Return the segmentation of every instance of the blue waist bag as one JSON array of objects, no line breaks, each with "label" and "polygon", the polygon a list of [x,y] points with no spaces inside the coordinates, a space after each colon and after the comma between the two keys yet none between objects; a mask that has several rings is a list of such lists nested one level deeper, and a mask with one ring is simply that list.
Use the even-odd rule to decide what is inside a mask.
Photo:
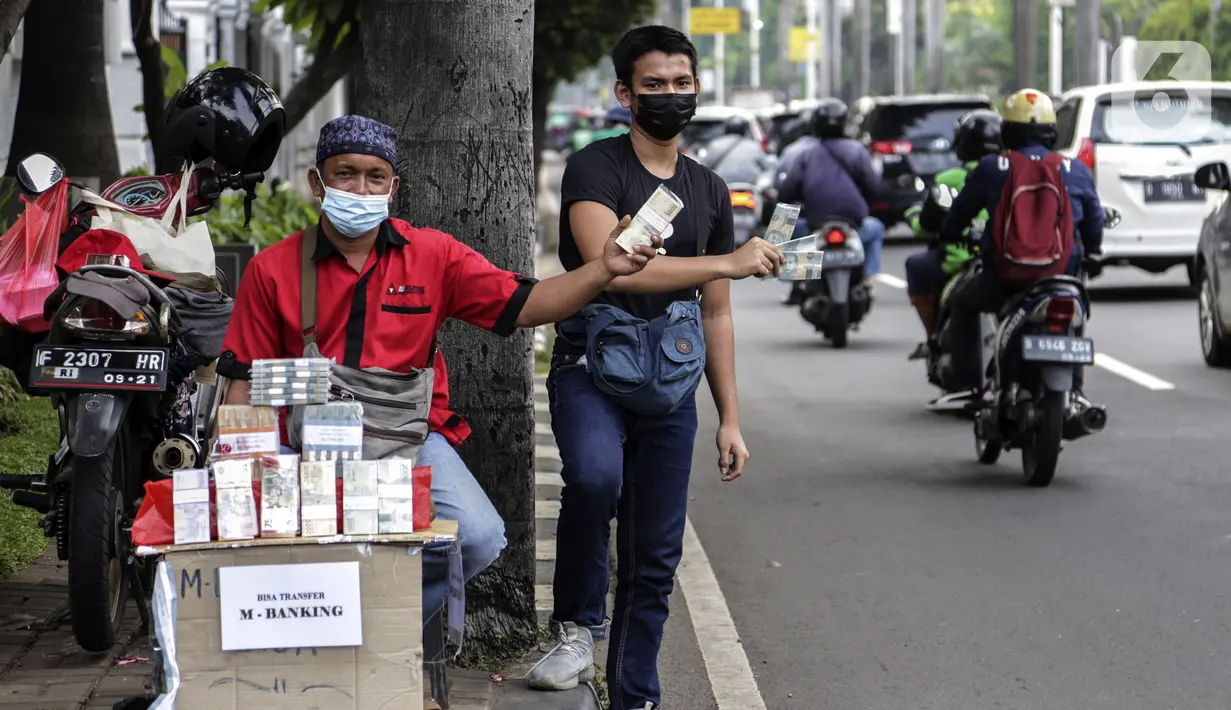
[{"label": "blue waist bag", "polygon": [[678,301],[671,303],[666,314],[647,322],[609,304],[590,304],[575,318],[560,324],[559,334],[572,341],[584,332],[587,368],[596,387],[618,405],[636,414],[647,417],[662,417],[672,413],[695,393],[705,369],[706,351],[699,301]]}]

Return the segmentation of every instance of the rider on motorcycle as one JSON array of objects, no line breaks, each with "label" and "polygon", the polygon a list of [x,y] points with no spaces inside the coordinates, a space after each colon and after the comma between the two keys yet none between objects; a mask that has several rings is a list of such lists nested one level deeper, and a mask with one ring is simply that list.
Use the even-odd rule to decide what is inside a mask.
[{"label": "rider on motorcycle", "polygon": [[[961,389],[977,390],[983,382],[980,363],[979,312],[995,312],[1013,294],[1000,285],[997,277],[992,230],[985,230],[981,245],[982,271],[953,296],[954,308],[951,325],[954,338],[953,365]],[[1040,158],[1051,153],[1056,140],[1056,114],[1051,100],[1044,92],[1024,88],[1007,98],[1003,115],[1002,136],[1005,149]],[[1079,273],[1083,253],[1092,258],[1100,254],[1103,233],[1104,215],[1090,170],[1078,160],[1065,160],[1059,172],[1069,194],[1075,228],[1075,245],[1065,273],[1072,275]],[[941,243],[957,242],[981,210],[986,210],[991,222],[1008,176],[1008,163],[994,154],[982,159],[953,203],[940,231]],[[1081,394],[1082,381],[1080,368],[1074,383],[1073,395],[1078,404],[1090,405]]]},{"label": "rider on motorcycle", "polygon": [[[926,250],[908,257],[905,263],[908,296],[925,329],[926,337],[910,356],[910,360],[926,359],[928,353],[928,343],[934,332],[936,300],[948,279],[965,265],[972,256],[964,244],[939,245],[935,240],[948,209],[948,202],[936,202],[930,194],[926,202],[909,208],[906,216],[916,236],[932,240]],[[1000,153],[1003,149],[1000,116],[991,110],[979,109],[963,115],[957,123],[954,140],[954,152],[963,165],[940,172],[935,177],[935,184],[961,192],[968,174],[984,156]],[[982,210],[976,218],[974,228],[981,229],[987,218],[986,210]]]},{"label": "rider on motorcycle", "polygon": [[868,281],[878,273],[885,228],[883,223],[869,215],[868,201],[880,192],[881,175],[874,168],[869,153],[860,143],[844,136],[849,113],[847,106],[839,99],[826,99],[817,106],[813,114],[813,131],[819,142],[805,151],[787,170],[779,191],[779,202],[802,204],[800,218],[815,227],[832,218],[845,219],[857,227],[866,255],[864,272]]},{"label": "rider on motorcycle", "polygon": [[728,184],[739,183],[756,184],[760,178],[770,167],[768,157],[758,141],[751,138],[751,127],[748,120],[741,116],[731,116],[724,123],[724,134],[708,142],[699,158],[700,163],[714,171]]}]

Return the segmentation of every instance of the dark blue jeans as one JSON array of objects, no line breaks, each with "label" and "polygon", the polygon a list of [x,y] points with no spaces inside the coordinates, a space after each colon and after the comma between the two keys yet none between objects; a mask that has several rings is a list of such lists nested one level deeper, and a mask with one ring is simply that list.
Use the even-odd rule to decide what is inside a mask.
[{"label": "dark blue jeans", "polygon": [[647,702],[661,702],[657,663],[676,570],[681,558],[689,482],[697,424],[696,401],[691,398],[669,416],[649,419],[630,414],[609,401],[593,384],[590,375],[574,356],[556,356],[548,380],[552,425],[562,462],[563,493],[557,531],[557,554],[554,582],[554,620],[590,627],[596,638],[602,637],[609,577],[608,553],[611,519],[617,519],[617,583],[607,667],[607,678],[612,710],[641,710]]}]

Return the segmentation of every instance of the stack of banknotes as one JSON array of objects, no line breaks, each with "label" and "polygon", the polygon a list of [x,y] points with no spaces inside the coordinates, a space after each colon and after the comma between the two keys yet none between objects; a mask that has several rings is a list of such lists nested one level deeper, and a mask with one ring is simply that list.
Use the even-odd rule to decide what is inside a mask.
[{"label": "stack of banknotes", "polygon": [[252,458],[242,459],[222,459],[214,461],[211,465],[216,489],[218,540],[236,540],[251,539],[258,536],[257,517],[252,487],[254,463]]},{"label": "stack of banknotes", "polygon": [[661,184],[632,219],[630,225],[615,241],[626,251],[631,253],[637,248],[643,246],[652,246],[652,238],[661,236],[673,219],[682,211],[684,206],[682,200]]},{"label": "stack of banknotes", "polygon": [[344,461],[342,465],[343,485],[343,533],[349,535],[376,535],[379,531],[378,519],[379,508],[378,497],[379,461]]},{"label": "stack of banknotes", "polygon": [[301,535],[306,537],[334,536],[337,532],[336,486],[338,461],[304,461],[300,463]]},{"label": "stack of banknotes", "polygon": [[[765,240],[780,248],[784,255],[784,262],[777,277],[778,281],[799,281],[819,278],[821,274],[823,253],[815,249],[815,237],[811,236],[793,240],[794,233],[801,206],[779,203],[776,208],[765,233]],[[771,275],[767,275],[762,279],[769,279]]]},{"label": "stack of banknotes", "polygon": [[282,407],[298,405],[321,404],[327,403],[330,389],[330,360],[321,358],[255,360],[251,368],[251,401],[252,405]]}]

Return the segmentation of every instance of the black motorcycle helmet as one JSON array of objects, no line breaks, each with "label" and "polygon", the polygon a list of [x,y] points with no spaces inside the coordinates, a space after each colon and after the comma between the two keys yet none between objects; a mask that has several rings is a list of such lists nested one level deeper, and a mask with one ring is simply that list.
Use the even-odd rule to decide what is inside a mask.
[{"label": "black motorcycle helmet", "polygon": [[277,95],[261,78],[243,68],[227,66],[205,71],[194,78],[171,98],[166,108],[164,131],[160,148],[168,164],[181,166],[185,160],[197,163],[212,157],[216,173],[240,179],[265,172],[272,166],[285,131],[285,112]]},{"label": "black motorcycle helmet", "polygon": [[846,104],[837,98],[829,98],[821,101],[813,110],[812,119],[813,134],[817,137],[823,139],[844,137],[849,113]]},{"label": "black motorcycle helmet", "polygon": [[750,130],[749,122],[744,118],[740,116],[731,116],[724,121],[724,135],[747,136]]},{"label": "black motorcycle helmet", "polygon": [[978,109],[964,114],[958,121],[955,131],[954,150],[957,158],[963,163],[975,162],[987,155],[1001,153],[1004,149],[1001,133],[1002,118],[992,110]]}]

